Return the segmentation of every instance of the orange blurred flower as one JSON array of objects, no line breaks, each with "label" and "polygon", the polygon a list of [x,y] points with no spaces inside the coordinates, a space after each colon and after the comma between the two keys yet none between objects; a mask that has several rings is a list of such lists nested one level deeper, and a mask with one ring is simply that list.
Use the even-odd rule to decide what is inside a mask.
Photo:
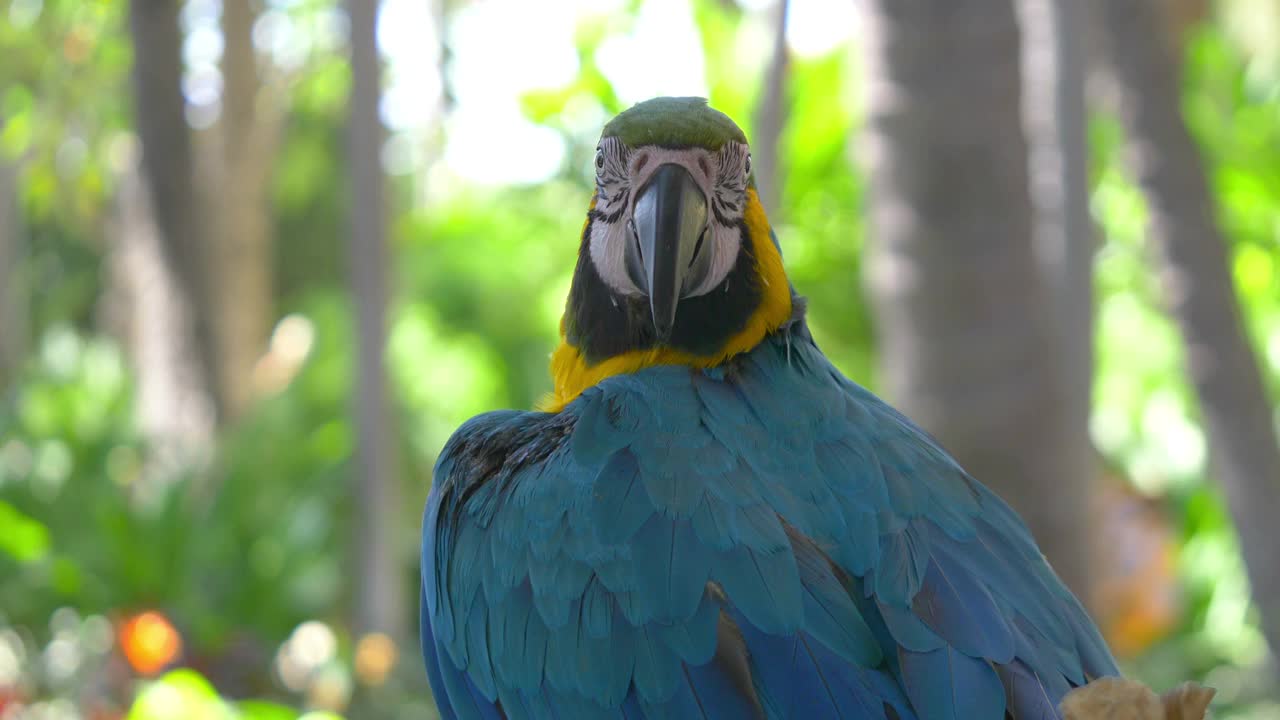
[{"label": "orange blurred flower", "polygon": [[119,643],[129,664],[139,673],[145,675],[154,675],[174,661],[182,651],[182,640],[180,634],[163,614],[155,611],[144,611],[127,619],[118,629]]},{"label": "orange blurred flower", "polygon": [[1122,479],[1108,473],[1094,490],[1094,575],[1090,608],[1113,652],[1119,659],[1133,658],[1170,633],[1180,621],[1182,610],[1176,567],[1178,547],[1176,532],[1157,501],[1144,497]]},{"label": "orange blurred flower", "polygon": [[380,633],[372,633],[362,637],[357,644],[355,655],[355,671],[361,682],[370,686],[379,686],[383,684],[396,663],[398,652],[395,642],[387,635]]},{"label": "orange blurred flower", "polygon": [[27,699],[19,692],[18,688],[14,687],[0,685],[0,716],[8,716],[10,710],[19,711]]}]

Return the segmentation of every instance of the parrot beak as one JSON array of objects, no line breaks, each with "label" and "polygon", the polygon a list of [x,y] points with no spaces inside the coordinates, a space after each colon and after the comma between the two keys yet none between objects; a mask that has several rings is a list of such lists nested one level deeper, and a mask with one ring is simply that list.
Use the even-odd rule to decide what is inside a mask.
[{"label": "parrot beak", "polygon": [[710,269],[710,248],[703,247],[708,227],[708,212],[706,196],[688,171],[678,164],[664,164],[657,169],[640,191],[635,204],[631,228],[633,237],[627,248],[626,265],[631,279],[649,298],[654,327],[659,341],[668,339],[674,324],[678,302],[700,285]]}]

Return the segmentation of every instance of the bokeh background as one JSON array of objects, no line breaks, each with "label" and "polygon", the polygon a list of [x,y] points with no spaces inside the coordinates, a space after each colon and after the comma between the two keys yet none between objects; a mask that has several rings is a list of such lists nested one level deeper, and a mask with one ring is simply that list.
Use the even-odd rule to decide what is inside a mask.
[{"label": "bokeh background", "polygon": [[819,343],[847,374],[905,408],[1028,516],[1049,557],[1095,613],[1126,670],[1161,690],[1193,678],[1218,687],[1218,718],[1279,718],[1280,470],[1274,401],[1280,394],[1280,4],[1273,0],[784,0],[185,0],[0,0],[0,718],[161,720],[171,718],[434,718],[416,642],[418,523],[436,452],[463,419],[496,407],[529,407],[551,386],[546,372],[592,186],[590,161],[600,126],[613,114],[653,94],[700,94],[741,123],[753,141],[758,182]]}]

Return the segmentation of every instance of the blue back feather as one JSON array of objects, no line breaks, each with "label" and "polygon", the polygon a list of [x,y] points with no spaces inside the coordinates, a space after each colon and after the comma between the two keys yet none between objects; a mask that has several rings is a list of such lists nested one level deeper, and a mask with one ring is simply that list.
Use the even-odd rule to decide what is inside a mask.
[{"label": "blue back feather", "polygon": [[1094,625],[1044,561],[1023,524],[1005,504],[963,472],[933,439],[879,399],[837,373],[799,325],[718,369],[658,367],[607,379],[556,414],[504,411],[475,417],[456,432],[440,456],[423,523],[422,645],[431,684],[445,718],[742,717],[792,718],[1057,718],[1056,705],[1070,688],[1117,669]]}]

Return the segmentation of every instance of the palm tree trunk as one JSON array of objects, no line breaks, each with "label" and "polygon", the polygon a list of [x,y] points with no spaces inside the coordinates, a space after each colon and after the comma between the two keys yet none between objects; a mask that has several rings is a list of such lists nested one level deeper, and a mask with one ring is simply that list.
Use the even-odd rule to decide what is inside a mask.
[{"label": "palm tree trunk", "polygon": [[1030,187],[1034,210],[1034,243],[1057,317],[1060,365],[1065,377],[1070,428],[1079,435],[1074,442],[1081,448],[1089,448],[1088,427],[1094,363],[1093,326],[1093,259],[1096,246],[1089,207],[1086,140],[1087,120],[1085,84],[1087,68],[1083,38],[1087,26],[1086,5],[1076,0],[1021,0],[1019,8],[1024,41],[1023,112],[1029,147]]},{"label": "palm tree trunk", "polygon": [[867,163],[872,233],[868,247],[867,279],[879,328],[884,378],[889,397],[941,440],[973,475],[1004,497],[1026,520],[1060,577],[1081,596],[1087,596],[1085,485],[1088,463],[1066,409],[1067,388],[1058,356],[1055,320],[1034,251],[1027,149],[1022,125],[1019,29],[1012,0],[870,0],[862,4],[867,14],[868,88]]},{"label": "palm tree trunk", "polygon": [[217,344],[217,365],[215,369],[222,395],[218,403],[224,411],[224,421],[233,421],[244,413],[254,397],[254,368],[265,350],[273,318],[272,264],[273,255],[269,192],[283,111],[260,79],[252,33],[257,14],[249,0],[223,0],[222,25],[224,39],[222,109],[218,124],[204,135],[207,143],[201,147],[202,214],[206,224],[213,294],[207,299]]},{"label": "palm tree trunk", "polygon": [[1230,272],[1227,243],[1219,228],[1203,162],[1181,114],[1180,64],[1171,49],[1168,34],[1160,31],[1161,17],[1153,0],[1109,0],[1102,2],[1101,31],[1117,90],[1118,111],[1127,135],[1127,160],[1147,199],[1156,260],[1167,303],[1183,334],[1188,370],[1200,404],[1212,460],[1237,529],[1252,591],[1273,656],[1280,657],[1280,536],[1275,531],[1276,518],[1280,517],[1280,447],[1276,438],[1273,413],[1258,361],[1245,331]]},{"label": "palm tree trunk", "polygon": [[[1077,477],[1076,489],[1089,499],[1098,471],[1089,429],[1094,372],[1094,323],[1093,260],[1096,247],[1088,201],[1086,80],[1087,72],[1084,37],[1087,26],[1086,5],[1078,0],[1020,0],[1018,8],[1023,41],[1023,117],[1028,139],[1030,192],[1034,210],[1033,229],[1034,245],[1054,321],[1056,356],[1063,386],[1060,413],[1063,417],[1063,440],[1076,464],[1069,470]],[[1086,603],[1098,610],[1095,597],[1081,596]],[[1094,546],[1076,552],[1097,552]],[[1077,588],[1092,593],[1097,587]]]},{"label": "palm tree trunk", "polygon": [[[0,159],[0,397],[17,374],[26,351],[27,337],[27,287],[19,271],[25,254],[24,236],[18,211],[16,168],[7,161]],[[0,118],[0,129],[4,124]]]},{"label": "palm tree trunk", "polygon": [[352,224],[349,251],[356,315],[358,373],[355,396],[358,448],[356,488],[357,507],[355,628],[360,632],[383,632],[399,639],[403,625],[402,590],[398,562],[397,486],[390,457],[391,447],[384,367],[384,349],[387,340],[385,310],[387,300],[384,178],[380,161],[383,132],[378,115],[381,70],[375,38],[377,0],[347,0],[350,20],[353,85],[350,100],[350,176]]},{"label": "palm tree trunk", "polygon": [[178,275],[165,255],[156,213],[140,168],[132,167],[118,177],[115,213],[109,234],[112,250],[108,264],[109,276],[108,320],[116,334],[124,339],[138,382],[136,403],[139,428],[150,441],[147,473],[150,478],[161,482],[205,459],[212,442],[214,419],[212,399],[203,387],[193,347],[189,305]]},{"label": "palm tree trunk", "polygon": [[772,12],[773,45],[770,61],[766,68],[762,94],[757,110],[752,141],[753,172],[760,199],[766,211],[775,222],[779,219],[778,212],[781,200],[780,142],[786,116],[786,81],[790,63],[786,41],[787,19],[789,0],[776,0]]},{"label": "palm tree trunk", "polygon": [[221,395],[216,374],[216,340],[207,301],[210,293],[195,193],[192,146],[181,86],[182,71],[181,34],[178,16],[181,5],[173,0],[133,0],[130,5],[130,24],[134,55],[135,124],[141,141],[143,174],[166,271],[173,274],[172,290],[176,316],[185,328],[172,341],[192,343],[195,350],[184,350],[195,369],[194,380],[200,387],[193,392],[210,396],[215,403]]},{"label": "palm tree trunk", "polygon": [[197,460],[209,447],[216,416],[215,342],[205,300],[208,296],[205,262],[196,212],[191,144],[181,87],[182,61],[178,3],[167,0],[133,0],[130,5],[130,25],[134,56],[133,74],[135,123],[141,143],[141,167],[129,169],[120,180],[113,269],[125,333],[139,381],[138,410],[140,427],[155,441],[150,466],[159,476]]}]

